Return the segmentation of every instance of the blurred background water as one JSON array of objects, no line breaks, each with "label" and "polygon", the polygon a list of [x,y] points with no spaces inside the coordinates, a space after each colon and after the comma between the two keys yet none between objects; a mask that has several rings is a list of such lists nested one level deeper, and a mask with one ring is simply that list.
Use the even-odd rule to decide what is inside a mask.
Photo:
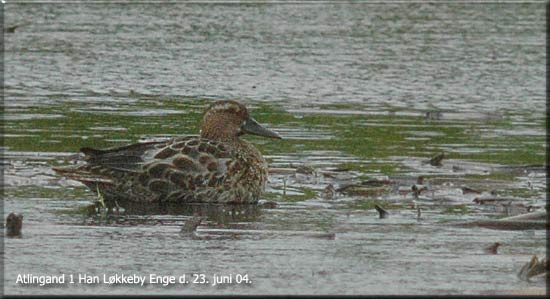
[{"label": "blurred background water", "polygon": [[[531,255],[544,253],[544,232],[454,228],[441,225],[440,221],[503,217],[503,210],[483,208],[472,203],[473,196],[459,193],[460,180],[536,206],[543,205],[546,188],[544,169],[545,27],[543,3],[435,3],[182,4],[154,3],[118,4],[5,4],[5,27],[20,25],[13,33],[4,33],[5,60],[4,105],[4,215],[14,210],[25,215],[23,238],[5,239],[5,294],[155,294],[466,294],[544,286],[544,281],[520,282],[514,275]],[[83,210],[95,197],[78,183],[58,178],[49,167],[63,163],[82,146],[115,146],[150,138],[197,132],[201,112],[211,100],[232,98],[246,102],[256,117],[288,139],[279,143],[255,139],[273,168],[292,168],[299,164],[327,172],[350,168],[341,180],[326,178],[303,182],[298,175],[272,174],[265,200],[276,200],[278,208],[204,208],[209,220],[198,231],[205,237],[195,241],[178,236],[179,227],[196,209],[131,215],[132,225],[96,224]],[[199,285],[160,287],[66,285],[62,287],[16,286],[16,274],[106,273],[155,274],[203,273],[210,274],[248,273],[253,284],[218,287]],[[432,179],[435,195],[417,200],[425,208],[422,221],[417,221],[411,195],[341,196],[335,201],[323,201],[320,194],[327,184],[363,178],[400,178],[405,186],[420,174]],[[380,220],[368,200],[400,204],[388,219]],[[451,154],[443,169],[422,164],[421,160],[441,151]],[[482,247],[496,241],[504,244],[499,255],[484,255]],[[495,170],[525,164],[542,166],[497,174]]]}]

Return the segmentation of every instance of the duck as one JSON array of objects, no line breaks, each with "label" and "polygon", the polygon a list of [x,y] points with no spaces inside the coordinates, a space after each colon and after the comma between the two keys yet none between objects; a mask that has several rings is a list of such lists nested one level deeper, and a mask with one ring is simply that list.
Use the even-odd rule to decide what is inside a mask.
[{"label": "duck", "polygon": [[80,181],[99,196],[106,205],[113,207],[128,203],[162,204],[167,203],[201,203],[252,204],[257,203],[265,187],[268,175],[268,166],[260,151],[251,143],[241,138],[246,133],[276,139],[283,139],[280,135],[258,123],[243,104],[233,100],[221,100],[213,103],[206,110],[203,116],[200,135],[190,135],[174,137],[165,140],[149,141],[103,150],[84,147],[80,149],[81,157],[74,165],[62,167],[53,167],[54,171],[70,179]]}]

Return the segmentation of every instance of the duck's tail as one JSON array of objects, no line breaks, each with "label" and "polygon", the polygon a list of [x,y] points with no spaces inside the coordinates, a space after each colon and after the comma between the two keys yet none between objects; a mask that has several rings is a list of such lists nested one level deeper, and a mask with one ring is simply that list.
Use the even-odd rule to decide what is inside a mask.
[{"label": "duck's tail", "polygon": [[[94,158],[97,155],[102,153],[104,151],[88,148],[81,148],[80,151],[81,153],[69,156],[68,159],[72,160],[72,162],[78,164],[69,166],[51,167],[55,172],[70,179],[79,181],[83,183],[89,187],[93,188],[97,187],[97,184],[113,184],[112,180],[100,174],[92,172],[90,168],[89,160]],[[85,164],[81,162],[86,161]]]},{"label": "duck's tail", "polygon": [[74,180],[79,181],[92,189],[96,188],[99,185],[113,185],[114,181],[106,177],[91,172],[86,169],[85,164],[80,166],[51,167],[55,172],[68,178]]}]

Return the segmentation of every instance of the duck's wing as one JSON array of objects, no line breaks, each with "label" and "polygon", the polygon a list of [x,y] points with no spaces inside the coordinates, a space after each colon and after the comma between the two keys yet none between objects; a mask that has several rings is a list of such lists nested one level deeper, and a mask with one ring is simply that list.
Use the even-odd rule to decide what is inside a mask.
[{"label": "duck's wing", "polygon": [[[77,180],[89,186],[94,186],[98,183],[111,185],[114,184],[114,173],[140,173],[148,153],[157,147],[167,143],[167,141],[153,141],[151,142],[144,142],[121,147],[104,150],[100,150],[87,147],[84,147],[79,150],[84,154],[84,157],[77,157],[74,162],[78,164],[62,167],[52,167],[53,170],[71,179]],[[87,162],[84,164],[80,163],[83,161]]]},{"label": "duck's wing", "polygon": [[81,148],[80,151],[85,154],[84,160],[90,165],[93,165],[112,170],[128,172],[141,172],[143,164],[145,163],[150,152],[167,143],[166,141],[154,141],[150,142],[144,142],[116,148],[104,150],[100,150],[86,147]]},{"label": "duck's wing", "polygon": [[155,146],[155,150],[148,153],[148,157],[142,168],[142,173],[138,176],[139,181],[143,186],[147,186],[149,190],[156,192],[163,192],[171,190],[195,190],[204,187],[216,187],[223,184],[227,177],[227,173],[237,171],[241,164],[230,147],[225,143],[205,139],[197,136],[174,139],[165,144]]},{"label": "duck's wing", "polygon": [[186,137],[173,138],[168,140],[143,142],[115,148],[103,150],[86,147],[81,148],[80,152],[84,154],[84,157],[76,160],[82,160],[87,164],[75,166],[53,168],[55,171],[66,174],[72,172],[86,172],[85,175],[108,171],[115,171],[135,173],[142,173],[144,165],[156,160],[162,160],[162,156],[166,156],[167,151],[165,149],[175,145],[185,145],[186,141],[199,138],[196,135],[184,136]]},{"label": "duck's wing", "polygon": [[[119,186],[124,185],[131,189],[137,186],[127,183],[131,181],[152,192],[169,194],[175,191],[180,192],[192,191],[202,187],[216,187],[224,184],[227,177],[227,172],[235,172],[242,168],[241,164],[229,146],[225,143],[208,140],[195,136],[186,136],[163,141],[145,142],[107,150],[100,150],[88,148],[80,149],[86,156],[82,159],[88,163],[80,166],[54,169],[59,173],[93,187],[99,184],[103,184]],[[175,197],[186,194],[181,193],[169,197]]]}]

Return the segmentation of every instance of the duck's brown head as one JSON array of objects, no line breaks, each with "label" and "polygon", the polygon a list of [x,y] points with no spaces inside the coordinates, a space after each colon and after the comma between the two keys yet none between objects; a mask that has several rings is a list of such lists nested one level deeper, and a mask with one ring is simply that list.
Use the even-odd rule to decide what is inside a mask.
[{"label": "duck's brown head", "polygon": [[207,110],[204,115],[201,130],[201,137],[214,140],[223,141],[232,141],[238,139],[238,137],[246,133],[272,138],[282,139],[277,133],[263,127],[253,118],[249,114],[245,106],[235,101],[227,100],[214,102]]}]

